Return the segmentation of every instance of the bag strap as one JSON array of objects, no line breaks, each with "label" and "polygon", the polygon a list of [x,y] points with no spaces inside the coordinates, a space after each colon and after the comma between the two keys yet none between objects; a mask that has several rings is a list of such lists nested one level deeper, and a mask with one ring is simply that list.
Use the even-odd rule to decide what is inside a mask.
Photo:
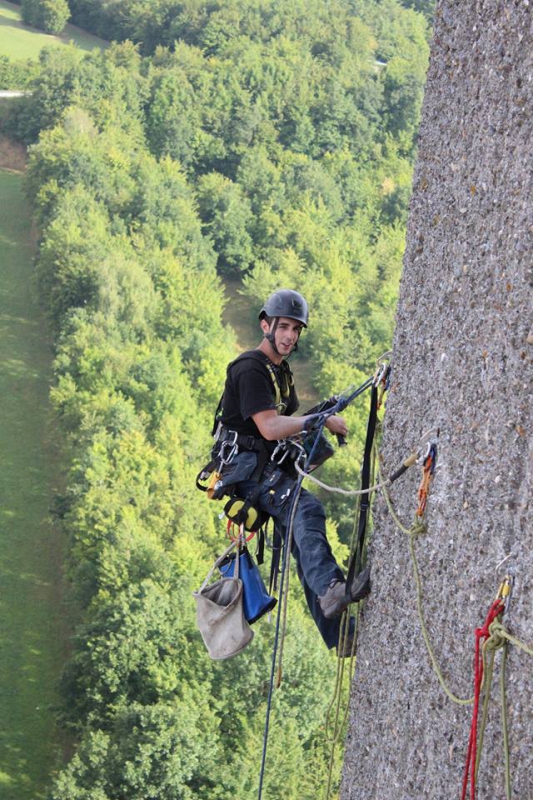
[{"label": "bag strap", "polygon": [[[236,546],[238,540],[230,542],[232,543],[229,546],[221,556],[216,560],[200,588],[199,593],[203,592],[212,576],[215,570],[224,560],[230,553],[232,549]],[[234,574],[233,578],[238,580],[239,574],[239,559],[237,556]]]}]

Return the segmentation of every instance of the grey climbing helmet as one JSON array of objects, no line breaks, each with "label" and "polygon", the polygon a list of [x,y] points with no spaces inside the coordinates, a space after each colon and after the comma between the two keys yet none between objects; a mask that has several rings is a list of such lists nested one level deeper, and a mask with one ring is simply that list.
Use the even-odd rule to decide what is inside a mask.
[{"label": "grey climbing helmet", "polygon": [[282,289],[271,294],[265,303],[259,315],[259,319],[266,317],[276,318],[283,317],[294,319],[302,323],[304,327],[307,327],[309,314],[307,302],[299,292],[292,290]]}]

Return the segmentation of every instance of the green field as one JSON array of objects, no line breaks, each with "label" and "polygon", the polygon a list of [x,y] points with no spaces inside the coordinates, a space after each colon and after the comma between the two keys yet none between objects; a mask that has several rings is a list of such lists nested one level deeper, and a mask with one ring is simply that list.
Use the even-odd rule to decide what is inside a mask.
[{"label": "green field", "polygon": [[61,539],[49,520],[49,510],[57,473],[57,443],[50,426],[48,397],[51,374],[51,351],[39,311],[31,295],[32,254],[29,213],[23,196],[21,175],[0,170],[0,391],[2,398],[2,413],[0,421],[0,625],[1,635],[0,680],[0,797],[4,800],[39,800],[45,797],[45,787],[60,756],[59,738],[54,729],[53,705],[57,702],[56,684],[65,655],[66,630],[61,595]]},{"label": "green field", "polygon": [[82,50],[91,50],[106,47],[107,43],[100,39],[87,33],[72,25],[67,25],[63,33],[59,36],[49,35],[30,27],[24,25],[21,21],[19,7],[4,0],[0,0],[0,55],[5,55],[15,60],[36,59],[41,49],[48,45],[66,45],[71,41]]}]

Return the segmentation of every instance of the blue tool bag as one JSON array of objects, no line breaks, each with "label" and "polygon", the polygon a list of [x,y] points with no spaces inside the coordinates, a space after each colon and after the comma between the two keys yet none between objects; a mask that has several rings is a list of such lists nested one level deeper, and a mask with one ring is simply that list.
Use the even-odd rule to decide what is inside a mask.
[{"label": "blue tool bag", "polygon": [[[269,596],[258,567],[247,548],[241,548],[239,555],[239,576],[243,584],[243,602],[245,618],[250,625],[255,622],[276,605],[276,598]],[[220,565],[220,571],[224,577],[232,577],[234,573],[236,554],[232,555]]]}]

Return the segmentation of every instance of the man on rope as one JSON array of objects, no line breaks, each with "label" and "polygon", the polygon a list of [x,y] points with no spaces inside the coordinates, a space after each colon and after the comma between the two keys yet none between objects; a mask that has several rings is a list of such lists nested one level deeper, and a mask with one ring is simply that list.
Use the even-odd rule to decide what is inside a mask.
[{"label": "man on rope", "polygon": [[[301,294],[292,290],[283,289],[273,293],[264,304],[259,315],[263,339],[256,349],[243,353],[228,366],[224,392],[217,415],[216,439],[219,447],[235,448],[236,455],[228,459],[223,469],[223,482],[233,484],[240,497],[253,498],[253,504],[284,526],[288,524],[287,516],[296,483],[289,459],[276,458],[276,447],[286,438],[312,429],[316,418],[313,414],[292,417],[299,404],[287,358],[296,350],[302,330],[308,326],[308,306]],[[365,571],[359,575],[354,586],[347,589],[344,574],[334,558],[326,534],[326,522],[324,509],[319,499],[307,490],[302,489],[294,516],[292,550],[310,611],[326,646],[331,650],[339,644],[340,617],[349,604],[363,598],[369,591],[368,576]],[[331,433],[343,436],[348,432],[344,418],[334,415],[327,419],[326,426]]]}]

